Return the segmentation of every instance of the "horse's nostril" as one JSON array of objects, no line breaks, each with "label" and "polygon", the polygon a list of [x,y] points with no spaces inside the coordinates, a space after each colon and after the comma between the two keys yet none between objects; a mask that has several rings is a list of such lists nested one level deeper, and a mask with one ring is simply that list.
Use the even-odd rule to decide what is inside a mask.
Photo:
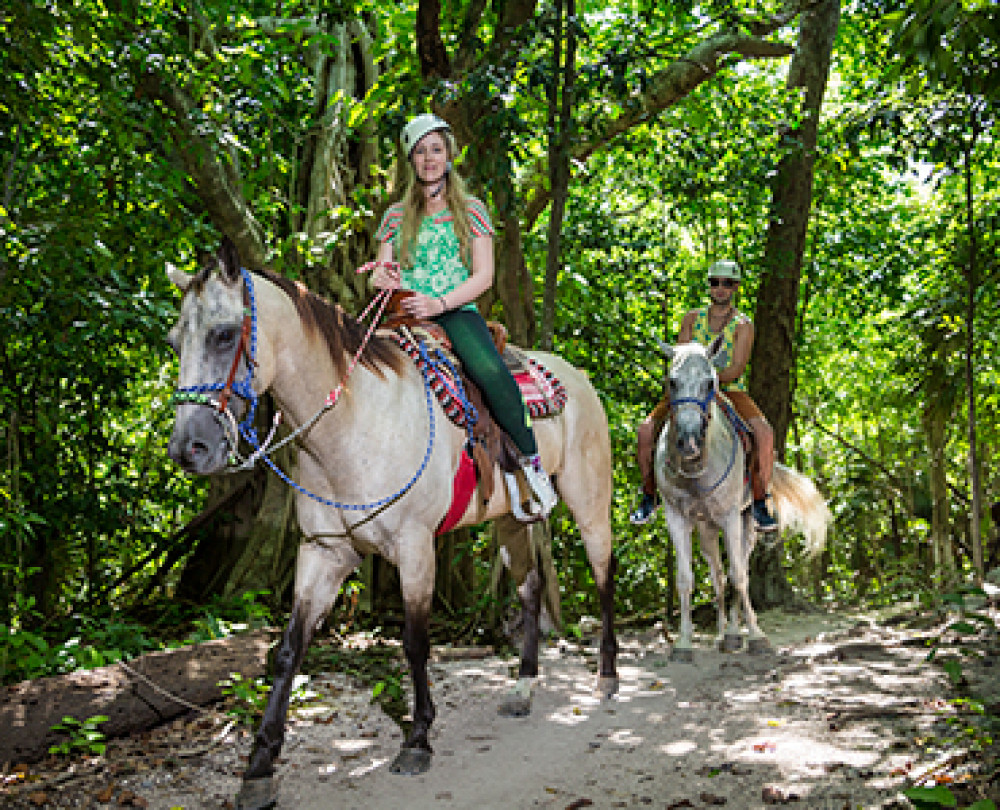
[{"label": "horse's nostril", "polygon": [[208,447],[204,442],[197,440],[192,440],[187,446],[184,455],[185,462],[193,462],[206,456],[209,452]]}]

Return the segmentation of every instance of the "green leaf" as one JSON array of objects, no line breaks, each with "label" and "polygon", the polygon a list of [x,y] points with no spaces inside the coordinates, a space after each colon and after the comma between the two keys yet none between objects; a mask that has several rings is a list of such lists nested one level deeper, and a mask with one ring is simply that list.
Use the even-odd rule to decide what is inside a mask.
[{"label": "green leaf", "polygon": [[936,786],[931,788],[919,787],[911,788],[903,791],[903,795],[922,806],[957,807],[957,800],[949,789],[943,786]]}]

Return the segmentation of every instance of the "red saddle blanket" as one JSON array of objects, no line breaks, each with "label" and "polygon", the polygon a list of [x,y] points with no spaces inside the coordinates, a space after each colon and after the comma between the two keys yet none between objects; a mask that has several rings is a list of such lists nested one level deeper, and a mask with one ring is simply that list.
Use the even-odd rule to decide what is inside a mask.
[{"label": "red saddle blanket", "polygon": [[[549,417],[561,413],[565,406],[568,396],[565,386],[551,371],[516,347],[507,346],[504,350],[503,357],[520,389],[522,397],[532,419]],[[394,330],[389,334],[410,357],[427,380],[450,420],[464,430],[468,425],[468,415],[463,403],[466,398],[461,396],[452,369],[458,371],[458,363],[450,353],[445,353],[449,363],[438,362],[437,350],[444,347],[425,347],[433,362],[428,362],[427,355],[423,354],[408,330]],[[464,375],[461,381],[462,386],[472,384]]]}]

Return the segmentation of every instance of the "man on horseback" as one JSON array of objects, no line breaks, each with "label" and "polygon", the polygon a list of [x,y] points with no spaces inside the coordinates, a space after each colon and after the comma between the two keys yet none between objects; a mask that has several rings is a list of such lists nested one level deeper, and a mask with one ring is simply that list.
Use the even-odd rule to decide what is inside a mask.
[{"label": "man on horseback", "polygon": [[[689,310],[684,317],[678,337],[678,344],[696,341],[707,347],[715,345],[728,361],[726,367],[718,372],[720,387],[739,415],[752,429],[757,452],[757,461],[751,472],[754,523],[759,531],[772,532],[777,530],[777,522],[768,510],[766,499],[774,464],[773,431],[767,420],[747,392],[743,377],[753,344],[754,332],[750,318],[736,309],[734,302],[741,279],[741,269],[735,261],[716,261],[708,269],[710,305],[706,308]],[[658,433],[669,416],[669,402],[665,396],[638,428],[638,461],[642,477],[641,500],[629,519],[635,526],[651,521],[659,504],[653,469],[653,455]]]},{"label": "man on horseback", "polygon": [[484,203],[468,194],[462,179],[451,167],[458,150],[449,124],[434,114],[422,114],[411,120],[403,129],[399,140],[409,160],[410,180],[402,200],[388,208],[375,238],[380,242],[372,284],[380,288],[404,288],[414,292],[400,304],[410,316],[436,321],[445,331],[468,376],[478,385],[495,421],[510,435],[520,454],[521,468],[539,503],[534,517],[545,517],[557,503],[557,495],[541,463],[534,432],[518,386],[496,348],[490,332],[474,301],[493,284],[493,227]]}]

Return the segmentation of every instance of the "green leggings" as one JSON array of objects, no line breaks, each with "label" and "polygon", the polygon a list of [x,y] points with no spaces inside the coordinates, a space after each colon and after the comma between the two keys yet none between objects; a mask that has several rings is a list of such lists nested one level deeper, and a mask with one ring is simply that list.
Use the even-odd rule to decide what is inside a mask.
[{"label": "green leggings", "polygon": [[465,371],[480,389],[493,418],[511,437],[520,452],[527,456],[537,454],[537,445],[519,388],[497,350],[485,321],[478,312],[468,309],[459,309],[446,312],[434,320],[444,328],[452,345],[452,350],[462,363]]}]

